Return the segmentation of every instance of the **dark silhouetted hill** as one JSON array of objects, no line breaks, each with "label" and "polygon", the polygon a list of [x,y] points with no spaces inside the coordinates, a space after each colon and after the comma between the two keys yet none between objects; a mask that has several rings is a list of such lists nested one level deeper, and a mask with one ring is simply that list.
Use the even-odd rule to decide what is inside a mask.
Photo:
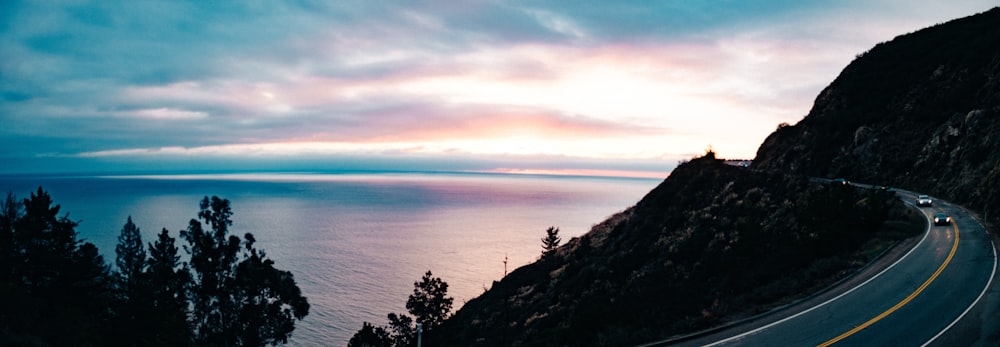
[{"label": "dark silhouetted hill", "polygon": [[[890,191],[857,189],[849,186],[813,183],[803,176],[751,170],[726,164],[711,154],[683,164],[636,205],[594,227],[588,234],[571,240],[553,254],[514,271],[481,296],[470,301],[429,339],[436,344],[471,346],[576,346],[637,344],[703,328],[731,319],[762,311],[797,294],[814,291],[847,274],[868,260],[858,250],[886,244],[909,235],[902,230],[922,229],[920,221],[906,220],[908,212]],[[893,221],[886,232],[885,220]]]},{"label": "dark silhouetted hill", "polygon": [[846,177],[854,180],[904,187],[938,196],[964,205],[978,212],[989,210],[988,217],[996,224],[1000,215],[1000,100],[1000,8],[918,31],[878,45],[858,57],[818,96],[810,113],[796,125],[781,127],[761,144],[753,168],[826,177]]}]

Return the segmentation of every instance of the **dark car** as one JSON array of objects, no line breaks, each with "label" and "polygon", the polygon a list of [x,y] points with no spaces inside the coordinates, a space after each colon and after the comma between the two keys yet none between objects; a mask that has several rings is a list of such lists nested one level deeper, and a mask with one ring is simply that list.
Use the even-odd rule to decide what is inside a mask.
[{"label": "dark car", "polygon": [[851,184],[850,181],[844,178],[835,178],[837,179],[833,179],[831,183],[832,183],[835,185],[839,185],[846,186]]},{"label": "dark car", "polygon": [[916,205],[920,207],[927,207],[932,206],[933,202],[933,201],[929,196],[925,195],[919,195],[916,200]]},{"label": "dark car", "polygon": [[934,224],[937,225],[949,225],[951,222],[951,217],[945,213],[936,213],[934,219]]}]

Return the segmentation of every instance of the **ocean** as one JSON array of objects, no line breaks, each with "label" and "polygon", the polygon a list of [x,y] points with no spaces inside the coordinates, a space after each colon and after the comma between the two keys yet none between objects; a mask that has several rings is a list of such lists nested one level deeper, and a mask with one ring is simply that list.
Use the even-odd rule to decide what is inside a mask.
[{"label": "ocean", "polygon": [[415,283],[428,269],[449,284],[449,293],[455,300],[454,311],[498,281],[507,272],[536,260],[541,253],[541,240],[549,226],[559,227],[563,242],[587,232],[591,226],[637,202],[661,181],[650,179],[470,173],[375,173],[316,173],[95,176],[0,176],[0,188],[25,199],[41,185],[71,220],[79,221],[79,238],[97,245],[107,263],[114,265],[116,240],[128,216],[141,229],[143,242],[149,244],[164,227],[183,245],[178,234],[198,212],[200,198],[214,195],[230,200],[233,211],[231,233],[240,236],[247,232],[254,233],[258,249],[264,249],[277,268],[291,271],[311,306],[309,315],[296,325],[290,346],[344,346],[365,321],[383,325],[389,312],[405,313],[405,302]]}]

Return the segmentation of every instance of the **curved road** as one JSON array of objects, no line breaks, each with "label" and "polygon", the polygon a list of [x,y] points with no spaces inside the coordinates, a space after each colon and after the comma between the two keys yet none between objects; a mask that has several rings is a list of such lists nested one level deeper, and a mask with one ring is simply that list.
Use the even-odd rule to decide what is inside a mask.
[{"label": "curved road", "polygon": [[[764,317],[730,327],[709,335],[674,342],[679,345],[724,346],[919,346],[931,344],[963,317],[985,294],[996,272],[997,258],[991,237],[981,225],[964,210],[936,199],[933,206],[918,209],[928,217],[928,227],[922,239],[904,256],[866,281],[832,298],[808,307],[792,307],[784,312],[776,312],[774,317]],[[933,217],[936,212],[944,212],[952,216],[953,222],[946,226],[934,226]],[[901,198],[912,206],[915,196],[913,192],[899,191]]]}]

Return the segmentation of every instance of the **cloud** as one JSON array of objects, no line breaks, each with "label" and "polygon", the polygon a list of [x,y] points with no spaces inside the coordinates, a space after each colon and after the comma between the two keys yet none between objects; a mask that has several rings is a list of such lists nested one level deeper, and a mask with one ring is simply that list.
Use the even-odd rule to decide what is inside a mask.
[{"label": "cloud", "polygon": [[203,112],[182,110],[167,108],[157,108],[155,109],[145,109],[123,112],[119,112],[119,114],[130,117],[135,117],[151,119],[164,119],[168,120],[189,119],[199,119],[207,117],[207,113]]},{"label": "cloud", "polygon": [[[370,110],[358,115],[359,119],[349,122],[336,118],[329,119],[318,116],[311,119],[285,123],[274,122],[261,129],[280,133],[274,136],[263,135],[248,142],[240,142],[239,136],[244,136],[248,133],[246,129],[219,145],[147,147],[104,150],[81,153],[82,157],[154,155],[188,155],[199,156],[212,155],[259,156],[360,154],[396,154],[405,153],[444,154],[462,153],[466,154],[565,155],[577,157],[633,157],[637,151],[616,149],[607,145],[628,137],[633,141],[652,141],[670,134],[670,130],[619,124],[578,116],[566,116],[537,109],[499,105],[464,105],[448,108],[425,104],[404,104]],[[174,119],[200,118],[201,114],[173,110],[157,109],[126,113],[132,115],[139,113],[139,118]]]},{"label": "cloud", "polygon": [[199,1],[87,2],[5,2],[0,20],[0,156],[29,157],[136,158],[142,156],[193,156],[330,155],[339,153],[405,156],[535,156],[646,159],[685,158],[711,144],[723,155],[749,157],[779,122],[794,122],[807,113],[812,99],[857,54],[896,35],[996,6],[993,0],[933,1],[916,5],[900,0],[827,2],[823,1],[648,2],[560,1],[428,1],[395,3],[360,1],[316,2],[203,2]]}]

